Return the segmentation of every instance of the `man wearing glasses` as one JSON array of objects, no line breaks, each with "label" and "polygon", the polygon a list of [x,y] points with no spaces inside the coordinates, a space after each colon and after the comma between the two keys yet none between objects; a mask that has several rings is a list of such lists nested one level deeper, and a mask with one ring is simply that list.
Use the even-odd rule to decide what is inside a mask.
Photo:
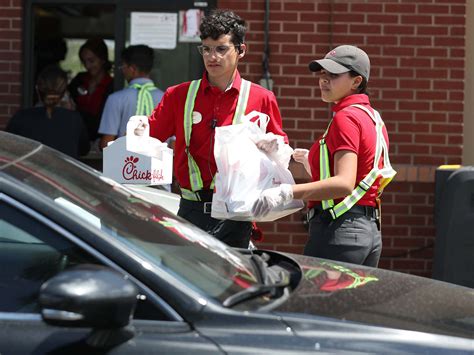
[{"label": "man wearing glasses", "polygon": [[[238,122],[241,116],[253,111],[258,111],[268,115],[271,119],[267,127],[267,131],[284,137],[288,141],[286,134],[282,131],[282,120],[274,93],[260,86],[242,79],[237,68],[240,59],[244,57],[247,49],[244,39],[246,30],[245,21],[230,10],[215,10],[203,18],[200,28],[202,44],[197,48],[202,56],[206,70],[202,79],[184,83],[167,89],[162,99],[149,118],[150,134],[162,141],[175,136],[174,174],[179,184],[182,196],[178,213],[182,217],[231,246],[244,248],[248,248],[252,227],[252,222],[233,221],[229,220],[221,221],[211,217],[211,206],[216,168],[213,152],[215,127],[229,125]],[[262,142],[259,147],[267,151],[275,145]]]}]

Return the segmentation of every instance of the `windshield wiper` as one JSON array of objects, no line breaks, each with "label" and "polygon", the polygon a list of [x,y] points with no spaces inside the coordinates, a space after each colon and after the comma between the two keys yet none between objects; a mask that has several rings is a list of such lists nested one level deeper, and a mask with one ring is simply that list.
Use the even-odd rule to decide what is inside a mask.
[{"label": "windshield wiper", "polygon": [[285,289],[290,285],[290,281],[291,280],[287,279],[282,282],[268,285],[255,285],[241,291],[233,295],[228,297],[222,304],[226,307],[232,307],[248,300],[253,299],[266,294],[270,294],[270,299],[281,297]]},{"label": "windshield wiper", "polygon": [[270,299],[280,298],[285,292],[288,293],[287,289],[290,285],[291,282],[290,273],[284,269],[272,270],[273,267],[269,267],[267,262],[270,260],[270,256],[264,252],[260,255],[252,253],[251,252],[250,259],[256,270],[259,284],[251,286],[231,296],[224,300],[223,305],[226,307],[232,307],[243,302],[268,294]]},{"label": "windshield wiper", "polygon": [[266,284],[267,276],[267,268],[268,266],[265,259],[267,259],[267,258],[263,256],[264,254],[261,256],[254,254],[252,254],[250,258],[251,261],[254,265],[257,271],[257,274],[259,283]]}]

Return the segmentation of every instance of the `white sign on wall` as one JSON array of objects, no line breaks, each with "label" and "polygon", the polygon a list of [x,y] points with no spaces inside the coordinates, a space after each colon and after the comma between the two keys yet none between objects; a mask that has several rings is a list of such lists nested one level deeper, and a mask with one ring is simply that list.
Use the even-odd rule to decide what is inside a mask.
[{"label": "white sign on wall", "polygon": [[131,45],[142,44],[148,45],[152,48],[163,49],[172,49],[176,48],[177,39],[178,17],[178,13],[136,12],[131,12],[131,26],[130,43]]}]

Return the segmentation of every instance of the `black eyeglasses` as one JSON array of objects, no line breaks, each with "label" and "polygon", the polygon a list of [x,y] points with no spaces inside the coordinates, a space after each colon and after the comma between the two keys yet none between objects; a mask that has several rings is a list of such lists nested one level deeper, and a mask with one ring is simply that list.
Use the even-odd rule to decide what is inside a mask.
[{"label": "black eyeglasses", "polygon": [[214,46],[198,45],[197,48],[199,52],[202,56],[208,56],[214,53],[219,57],[221,58],[225,56],[228,51],[233,47],[238,47],[236,46],[230,46],[224,45]]}]

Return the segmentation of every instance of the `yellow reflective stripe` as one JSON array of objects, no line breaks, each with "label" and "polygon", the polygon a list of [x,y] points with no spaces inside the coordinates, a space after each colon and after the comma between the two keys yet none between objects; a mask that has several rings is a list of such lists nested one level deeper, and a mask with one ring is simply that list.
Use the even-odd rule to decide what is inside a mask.
[{"label": "yellow reflective stripe", "polygon": [[365,190],[359,186],[357,186],[352,192],[350,195],[346,196],[346,198],[331,209],[331,214],[335,220],[336,217],[337,218],[346,212],[352,207],[365,195],[366,191],[367,190]]},{"label": "yellow reflective stripe", "polygon": [[385,140],[383,136],[383,129],[382,131],[383,126],[379,123],[376,123],[376,135],[377,139],[375,156],[374,161],[374,168],[379,169],[379,165],[382,154],[386,148],[384,148],[384,143],[383,143]]},{"label": "yellow reflective stripe", "polygon": [[321,180],[325,179],[326,171],[326,161],[325,159],[326,155],[324,139],[323,139],[321,140],[320,141],[320,152],[319,156],[320,160],[320,168],[319,166],[320,180]]},{"label": "yellow reflective stripe", "polygon": [[334,218],[336,218],[348,211],[351,208],[364,196],[367,191],[373,184],[377,178],[379,174],[377,169],[372,169],[369,173],[364,179],[360,181],[358,186],[353,190],[351,194],[347,196],[339,203],[333,208],[334,212]]},{"label": "yellow reflective stripe", "polygon": [[201,174],[199,168],[197,164],[189,152],[189,148],[193,123],[192,118],[192,113],[194,108],[194,104],[201,81],[201,79],[191,82],[187,95],[185,104],[184,117],[184,128],[186,148],[186,152],[188,159],[188,166],[190,182],[192,191],[197,191],[203,189],[203,184]]},{"label": "yellow reflective stripe", "polygon": [[[147,115],[151,114],[152,110],[153,112],[154,106],[153,98],[150,92],[150,95],[145,95],[144,106],[144,111],[147,112]],[[148,88],[148,92],[150,91]]]},{"label": "yellow reflective stripe", "polygon": [[200,200],[199,195],[190,190],[182,188],[180,188],[181,192],[181,196],[186,199],[189,200],[195,201],[199,201]]},{"label": "yellow reflective stripe", "polygon": [[364,191],[367,191],[370,187],[372,185],[367,184],[364,180],[361,180],[361,182],[359,184]]},{"label": "yellow reflective stripe", "polygon": [[330,177],[330,169],[328,155],[328,151],[326,143],[324,142],[320,147],[320,163],[321,161],[320,168],[320,180],[322,180],[326,179]]},{"label": "yellow reflective stripe", "polygon": [[325,141],[325,137],[326,137],[330,126],[332,122],[332,120],[331,120],[321,140],[319,141],[320,145],[320,180],[326,179],[330,177],[330,173],[329,156],[327,146]]},{"label": "yellow reflective stripe", "polygon": [[[186,152],[188,159],[188,163],[189,177],[191,186],[191,190],[181,189],[182,196],[187,199],[192,200],[199,201],[199,196],[193,192],[203,189],[203,182],[199,167],[189,151],[192,128],[192,115],[194,107],[194,104],[201,81],[202,79],[191,81],[187,94],[184,113],[184,128],[186,148]],[[242,78],[236,110],[233,120],[234,124],[236,120],[240,121],[241,116],[245,113],[249,95],[251,82],[243,79]],[[209,189],[213,189],[215,184],[215,176],[214,176]]]},{"label": "yellow reflective stripe", "polygon": [[367,190],[371,187],[377,178],[379,174],[379,169],[372,169],[369,173],[361,182],[362,182],[367,186],[368,186]]},{"label": "yellow reflective stripe", "polygon": [[213,190],[215,185],[216,175],[214,175],[213,179],[210,186],[210,189]]},{"label": "yellow reflective stripe", "polygon": [[150,92],[152,90],[156,89],[156,87],[151,83],[146,83],[144,86],[147,92],[143,94],[143,110],[146,114],[147,115],[151,114],[152,111],[154,107],[153,98]]},{"label": "yellow reflective stripe", "polygon": [[150,82],[143,84],[134,84],[130,86],[138,90],[137,103],[136,111],[135,115],[150,115],[154,107],[153,99],[150,91],[156,89],[155,85]]},{"label": "yellow reflective stripe", "polygon": [[198,191],[202,189],[203,188],[203,184],[201,174],[199,168],[199,167],[193,158],[189,153],[188,155],[188,169],[189,167],[191,189],[194,191]]},{"label": "yellow reflective stripe", "polygon": [[[200,201],[201,200],[199,194],[190,190],[183,188],[180,187],[181,195],[184,198],[188,200],[196,201]],[[215,183],[215,176],[212,182],[211,183],[211,188],[210,186],[211,191],[214,187]]]},{"label": "yellow reflective stripe", "polygon": [[188,91],[185,104],[184,117],[185,140],[187,148],[189,146],[192,128],[192,112],[194,107],[194,103],[201,80],[202,79],[191,81]]},{"label": "yellow reflective stripe", "polygon": [[[390,164],[387,144],[383,135],[383,122],[378,112],[374,109],[375,117],[369,109],[361,105],[355,104],[353,106],[365,111],[375,124],[376,136],[376,145],[373,168],[365,178],[359,182],[358,186],[353,190],[351,194],[347,196],[339,203],[333,207],[333,200],[322,201],[322,207],[324,210],[328,209],[333,219],[337,218],[346,212],[351,208],[364,196],[366,192],[374,183],[379,175],[381,176],[380,185],[378,190],[379,196],[387,184],[392,180],[396,173]],[[320,175],[324,177],[329,169],[329,155],[324,138],[327,134],[329,126],[320,142]],[[384,167],[380,170],[379,165],[383,153],[384,160]],[[330,177],[330,174],[325,178]]]},{"label": "yellow reflective stripe", "polygon": [[[319,141],[320,145],[320,180],[326,179],[330,177],[330,172],[329,155],[325,139],[329,130],[332,120],[331,120],[321,140]],[[323,210],[327,210],[334,206],[334,202],[331,198],[330,200],[325,200],[321,201]]]},{"label": "yellow reflective stripe", "polygon": [[241,84],[239,92],[239,95],[233,119],[233,124],[236,124],[241,123],[241,117],[246,114],[245,113],[249,95],[251,83],[245,79],[241,79]]},{"label": "yellow reflective stripe", "polygon": [[[330,170],[328,153],[327,146],[324,140],[325,139],[321,139],[322,143],[320,146],[320,180],[322,180],[326,179],[330,177]],[[323,200],[322,202],[322,206],[323,210],[329,209],[330,208],[334,205],[334,201],[331,199],[329,200]]]},{"label": "yellow reflective stripe", "polygon": [[332,208],[334,204],[333,200],[323,200],[322,202],[321,200],[322,205],[322,209],[325,210],[330,209]]},{"label": "yellow reflective stripe", "polygon": [[388,153],[388,149],[385,140],[383,140],[384,156],[384,167],[378,172],[381,176],[378,192],[379,195],[383,192],[384,188],[390,183],[395,176],[396,175],[396,171],[392,168],[389,157]]},{"label": "yellow reflective stripe", "polygon": [[[374,116],[370,110],[366,107],[358,104],[354,104],[350,106],[361,109],[371,118],[375,125],[376,135],[376,147],[374,157],[374,161],[373,168],[378,170],[378,167],[383,148],[383,144],[381,144],[381,141],[384,140],[382,131],[383,123],[380,117],[380,115]],[[375,109],[374,112],[378,112]]]}]

